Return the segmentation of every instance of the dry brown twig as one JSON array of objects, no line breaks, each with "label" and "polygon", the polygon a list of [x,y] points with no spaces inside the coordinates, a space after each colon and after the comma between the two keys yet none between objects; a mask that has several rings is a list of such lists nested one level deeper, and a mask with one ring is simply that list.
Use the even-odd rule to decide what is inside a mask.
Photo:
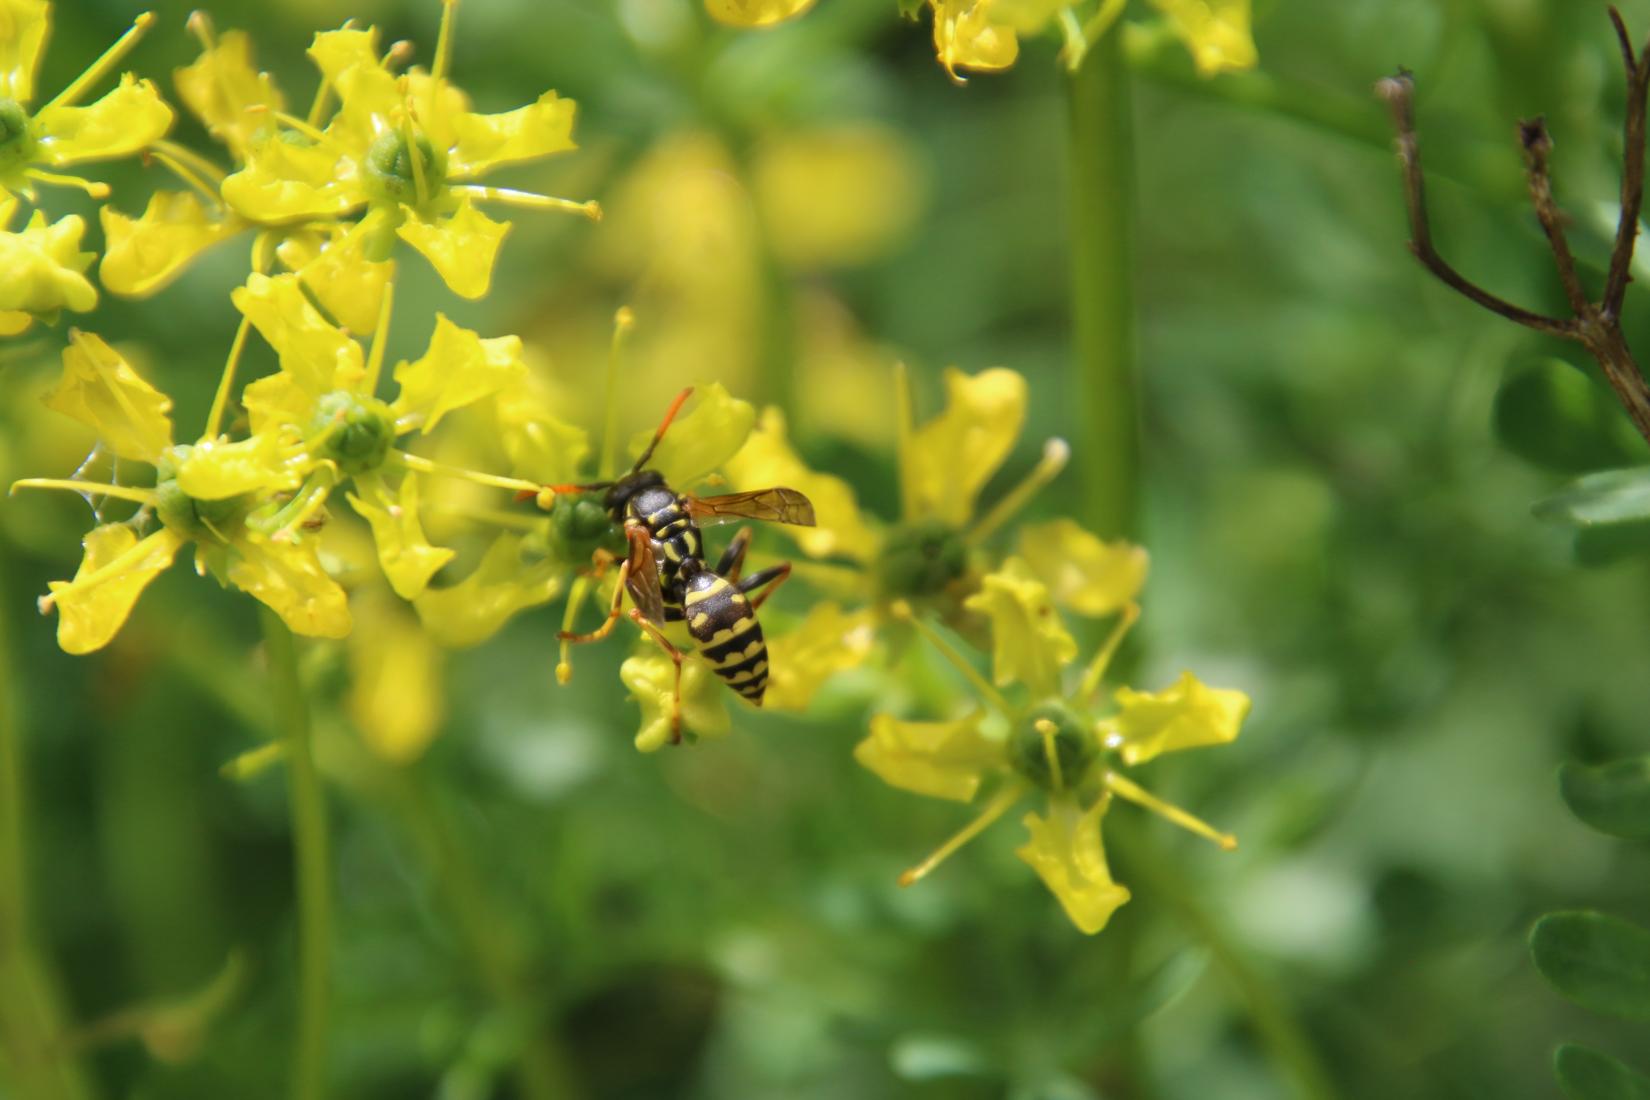
[{"label": "dry brown twig", "polygon": [[1529,311],[1490,292],[1463,276],[1438,253],[1431,237],[1414,115],[1414,81],[1405,69],[1377,83],[1376,92],[1389,103],[1397,130],[1397,150],[1402,167],[1411,233],[1410,249],[1425,267],[1446,284],[1489,311],[1537,331],[1578,342],[1597,360],[1612,390],[1642,436],[1650,442],[1650,389],[1623,335],[1620,318],[1636,242],[1644,190],[1647,94],[1650,89],[1650,43],[1636,53],[1620,13],[1613,6],[1609,11],[1627,71],[1627,108],[1624,129],[1625,149],[1620,216],[1604,290],[1597,300],[1590,299],[1581,283],[1565,232],[1565,219],[1553,196],[1548,163],[1552,142],[1541,117],[1520,122],[1519,132],[1532,202],[1552,252],[1572,316],[1566,319]]}]

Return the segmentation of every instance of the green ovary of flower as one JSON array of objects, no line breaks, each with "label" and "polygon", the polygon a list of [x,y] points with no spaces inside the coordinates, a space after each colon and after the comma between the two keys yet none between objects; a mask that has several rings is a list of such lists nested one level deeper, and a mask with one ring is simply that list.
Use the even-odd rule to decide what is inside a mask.
[{"label": "green ovary of flower", "polygon": [[1032,709],[1017,723],[1008,740],[1008,759],[1014,770],[1041,788],[1052,792],[1075,787],[1081,782],[1099,755],[1098,744],[1079,716],[1062,704],[1047,704]]},{"label": "green ovary of flower", "polygon": [[359,475],[378,469],[385,461],[396,434],[394,417],[387,403],[372,397],[348,391],[335,391],[325,395],[317,402],[306,438],[312,456],[319,460],[331,460],[345,476]]},{"label": "green ovary of flower", "polygon": [[177,483],[177,470],[187,461],[194,448],[189,445],[176,445],[165,451],[156,462],[156,513],[165,527],[179,535],[192,539],[224,540],[226,530],[235,522],[246,501],[244,494],[222,499],[197,499],[186,494]]},{"label": "green ovary of flower", "polygon": [[32,159],[34,143],[30,134],[30,118],[20,103],[12,99],[0,99],[0,170],[24,163]]},{"label": "green ovary of flower", "polygon": [[447,166],[445,154],[437,150],[424,133],[416,133],[410,146],[405,133],[391,130],[380,133],[368,149],[365,164],[372,189],[381,198],[389,202],[422,205],[444,186]]},{"label": "green ovary of flower", "polygon": [[550,509],[551,546],[556,558],[570,564],[586,565],[598,549],[605,549],[616,557],[623,557],[627,545],[622,529],[615,524],[599,500],[588,496],[557,495]]},{"label": "green ovary of flower", "polygon": [[938,594],[966,573],[968,562],[967,546],[960,533],[938,521],[918,521],[895,529],[890,533],[878,562],[880,590],[888,597],[924,597]]}]

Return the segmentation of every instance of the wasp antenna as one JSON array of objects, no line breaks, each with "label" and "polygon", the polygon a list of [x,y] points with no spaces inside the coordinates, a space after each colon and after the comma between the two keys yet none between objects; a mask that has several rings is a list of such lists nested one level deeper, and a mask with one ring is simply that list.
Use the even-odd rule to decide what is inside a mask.
[{"label": "wasp antenna", "polygon": [[687,387],[678,394],[671,404],[648,446],[637,460],[631,469],[632,473],[640,471],[651,457],[683,405],[693,392],[693,387]]}]

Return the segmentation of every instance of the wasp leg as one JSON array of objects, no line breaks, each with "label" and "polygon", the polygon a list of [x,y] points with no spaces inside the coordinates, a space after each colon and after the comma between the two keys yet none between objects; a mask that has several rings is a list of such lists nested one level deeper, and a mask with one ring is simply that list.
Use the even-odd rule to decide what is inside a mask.
[{"label": "wasp leg", "polygon": [[751,537],[751,529],[743,526],[734,536],[719,560],[714,572],[731,582],[737,582],[742,570]]},{"label": "wasp leg", "polygon": [[763,604],[791,574],[792,566],[790,562],[782,562],[776,565],[762,569],[741,580],[737,581],[736,586],[741,593],[749,593],[756,589],[766,586],[766,590],[751,600],[752,610],[760,609]]},{"label": "wasp leg", "polygon": [[621,614],[621,608],[626,588],[625,583],[629,573],[630,564],[627,559],[620,567],[617,584],[607,618],[596,630],[581,635],[561,630],[557,636],[559,640],[575,644],[591,643],[604,639],[613,629]]},{"label": "wasp leg", "polygon": [[647,635],[661,647],[674,664],[675,679],[673,692],[671,718],[672,724],[671,745],[680,744],[682,739],[681,718],[681,683],[683,660],[683,652],[668,640],[662,631],[637,609],[632,608],[628,616]]},{"label": "wasp leg", "polygon": [[592,564],[585,574],[595,580],[598,580],[605,576],[606,572],[619,558],[604,548],[599,547],[592,553]]}]

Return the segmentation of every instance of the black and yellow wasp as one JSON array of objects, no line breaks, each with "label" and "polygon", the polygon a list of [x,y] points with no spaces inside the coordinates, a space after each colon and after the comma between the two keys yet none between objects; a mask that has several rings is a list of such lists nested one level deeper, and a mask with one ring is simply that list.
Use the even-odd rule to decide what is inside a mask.
[{"label": "black and yellow wasp", "polygon": [[677,395],[646,449],[627,473],[613,481],[548,487],[554,494],[604,492],[603,503],[613,523],[622,525],[628,547],[607,619],[597,630],[582,634],[561,632],[562,640],[575,643],[594,642],[608,635],[621,615],[624,594],[628,592],[634,606],[628,616],[657,642],[675,663],[676,687],[673,710],[673,741],[680,741],[680,683],[683,654],[662,632],[665,622],[684,622],[699,651],[719,678],[753,705],[761,706],[767,684],[769,655],[756,611],[790,574],[791,564],[785,561],[741,577],[751,532],[747,527],[737,532],[713,569],[705,564],[700,526],[752,519],[812,527],[815,521],[812,503],[797,490],[780,487],[702,498],[672,490],[659,471],[645,468],[691,391],[691,387]]}]

